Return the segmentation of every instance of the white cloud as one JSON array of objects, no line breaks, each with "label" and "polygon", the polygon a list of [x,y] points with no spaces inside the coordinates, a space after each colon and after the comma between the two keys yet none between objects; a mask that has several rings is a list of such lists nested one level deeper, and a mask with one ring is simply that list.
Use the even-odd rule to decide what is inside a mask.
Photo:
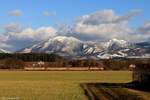
[{"label": "white cloud", "polygon": [[[135,33],[135,30],[130,27],[129,26],[128,24],[129,20],[139,14],[140,12],[137,10],[130,12],[126,15],[122,16],[117,15],[113,10],[102,10],[104,11],[99,11],[91,14],[80,17],[77,21],[75,25],[75,28],[76,32],[82,35],[85,35],[85,37],[92,37],[94,38],[106,40],[114,38],[122,39],[126,40],[131,41],[135,40],[133,33]],[[129,38],[130,37],[132,38]]]},{"label": "white cloud", "polygon": [[54,28],[50,27],[41,27],[37,29],[28,28],[24,29],[19,33],[12,32],[11,35],[16,37],[19,38],[25,38],[23,39],[29,38],[35,40],[42,40],[47,38],[52,37],[56,35],[55,32],[56,34],[56,30]]},{"label": "white cloud", "polygon": [[150,21],[147,22],[143,24],[145,25],[142,25],[139,29],[139,31],[144,33],[145,34],[149,34],[150,36]]},{"label": "white cloud", "polygon": [[136,16],[140,14],[140,10],[135,10],[131,11],[127,14],[123,16],[120,16],[116,14],[113,10],[109,9],[106,10],[98,11],[88,15],[83,16],[78,19],[78,21],[83,21],[83,24],[90,25],[95,25],[106,24],[110,24],[108,23],[112,24],[119,23],[130,20],[132,18],[135,16]]},{"label": "white cloud", "polygon": [[9,37],[8,35],[0,35],[0,48],[7,49],[12,48],[12,45],[7,43],[7,41]]},{"label": "white cloud", "polygon": [[16,23],[10,23],[6,25],[5,24],[4,28],[6,32],[18,32],[22,30],[22,26]]},{"label": "white cloud", "polygon": [[22,16],[23,14],[24,13],[20,10],[15,10],[11,11],[7,14],[10,16]]},{"label": "white cloud", "polygon": [[35,29],[28,27],[30,28],[24,28],[20,25],[15,23],[11,23],[7,25],[3,28],[5,28],[5,32],[12,37],[19,38],[24,38],[24,39],[28,38],[37,40],[37,39],[41,40],[46,38],[55,36],[56,30],[52,27],[51,26],[47,27],[42,27]]},{"label": "white cloud", "polygon": [[56,16],[56,12],[54,12],[44,11],[43,14],[43,16],[50,17],[55,17]]},{"label": "white cloud", "polygon": [[146,41],[150,39],[150,21],[148,21],[145,23],[137,29],[137,33],[136,31],[137,34],[134,35],[138,38],[137,40],[141,41],[139,40],[144,41]]},{"label": "white cloud", "polygon": [[50,26],[48,27],[41,27],[34,29],[30,27],[28,28],[22,27],[21,25],[13,23],[9,23],[11,24],[5,25],[4,30],[5,30],[4,32],[5,36],[4,34],[3,37],[1,35],[0,41],[1,45],[0,47],[1,47],[3,43],[3,47],[7,47],[7,44],[12,45],[8,47],[10,48],[13,47],[12,49],[17,50],[19,47],[19,49],[23,48],[32,44],[36,41],[36,42],[39,41],[44,40],[48,38],[56,36],[56,29]]}]

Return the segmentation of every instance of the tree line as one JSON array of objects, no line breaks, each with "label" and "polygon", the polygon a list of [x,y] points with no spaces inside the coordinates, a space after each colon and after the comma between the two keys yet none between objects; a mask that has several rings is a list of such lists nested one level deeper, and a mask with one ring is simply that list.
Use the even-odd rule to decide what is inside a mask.
[{"label": "tree line", "polygon": [[54,61],[59,60],[63,59],[63,58],[55,54],[51,54],[41,53],[21,53],[23,54],[19,53],[10,54],[8,53],[1,53],[0,56],[0,60],[6,59],[9,58],[14,58],[19,59],[26,62],[28,61],[29,62],[43,61],[46,62],[56,62]]},{"label": "tree line", "polygon": [[[78,60],[64,59],[64,58],[54,54],[37,53],[19,54],[20,53],[12,54],[5,54],[1,53],[0,56],[0,69],[24,69],[22,68],[26,67],[26,62],[30,62],[31,65],[29,67],[33,67],[33,66],[32,66],[33,62],[40,62],[38,61],[46,62],[44,66],[43,64],[43,67],[89,67],[87,68],[96,67],[102,67],[106,70],[129,70],[129,65],[134,64],[148,62],[150,63],[150,59],[102,59],[104,60],[87,59]],[[39,67],[38,66],[34,66],[35,67]]]}]

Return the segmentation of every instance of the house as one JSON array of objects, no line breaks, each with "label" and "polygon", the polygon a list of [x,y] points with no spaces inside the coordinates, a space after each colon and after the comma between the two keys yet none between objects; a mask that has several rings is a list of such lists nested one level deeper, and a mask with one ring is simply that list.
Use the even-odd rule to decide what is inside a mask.
[{"label": "house", "polygon": [[136,65],[135,64],[131,64],[130,66],[129,64],[129,70],[131,70],[131,71],[135,69],[136,67]]}]

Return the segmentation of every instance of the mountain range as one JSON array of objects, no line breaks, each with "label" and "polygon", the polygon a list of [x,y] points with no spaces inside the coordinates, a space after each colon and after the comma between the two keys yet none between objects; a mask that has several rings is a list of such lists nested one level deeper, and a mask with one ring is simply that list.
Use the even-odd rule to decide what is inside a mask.
[{"label": "mountain range", "polygon": [[82,41],[74,37],[58,36],[56,36],[56,37],[48,39],[38,43],[31,46],[18,51],[18,53],[52,53],[57,54],[64,57],[74,59],[86,59],[90,58],[95,59],[106,59],[119,57],[120,58],[149,58],[150,56],[150,42],[147,42],[133,43],[123,40],[116,39],[112,39],[106,42],[96,42],[86,41]]}]

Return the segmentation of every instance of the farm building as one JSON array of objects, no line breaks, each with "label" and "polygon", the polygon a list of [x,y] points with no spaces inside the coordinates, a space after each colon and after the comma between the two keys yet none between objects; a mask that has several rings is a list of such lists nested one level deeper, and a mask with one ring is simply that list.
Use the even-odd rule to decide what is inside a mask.
[{"label": "farm building", "polygon": [[133,71],[133,81],[143,84],[149,84],[150,82],[150,63],[138,63],[140,64],[136,64],[136,66]]}]

